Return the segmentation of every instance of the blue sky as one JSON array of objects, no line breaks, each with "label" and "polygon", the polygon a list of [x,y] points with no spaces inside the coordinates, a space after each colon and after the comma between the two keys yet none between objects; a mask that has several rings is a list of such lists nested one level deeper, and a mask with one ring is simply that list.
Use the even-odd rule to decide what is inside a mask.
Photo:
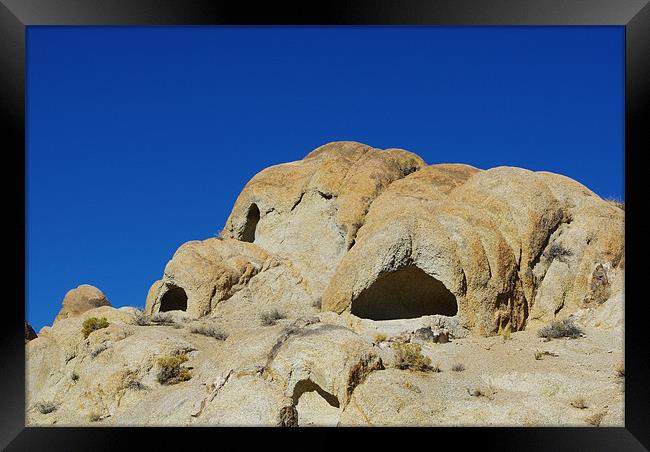
[{"label": "blue sky", "polygon": [[560,173],[576,179],[604,197],[624,198],[624,29],[620,27],[347,27],[154,27],[150,28],[96,27],[29,27],[27,34],[27,252],[26,317],[36,330],[53,322],[66,291],[83,283],[99,286],[114,306],[143,306],[149,285],[158,278],[176,249],[186,241],[210,237],[222,227],[240,190],[251,177],[269,165],[300,159],[317,146],[333,140],[355,140],[380,148],[397,147],[416,152],[429,163],[465,163],[484,169],[503,164]]}]

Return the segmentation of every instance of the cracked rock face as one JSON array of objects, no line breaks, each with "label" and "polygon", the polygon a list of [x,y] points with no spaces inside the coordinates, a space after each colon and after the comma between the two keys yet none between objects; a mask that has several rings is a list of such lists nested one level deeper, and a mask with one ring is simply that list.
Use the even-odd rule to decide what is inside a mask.
[{"label": "cracked rock face", "polygon": [[[567,177],[505,166],[484,170],[461,164],[426,164],[419,156],[401,149],[381,150],[356,142],[333,142],[317,148],[301,160],[272,166],[255,175],[240,193],[220,237],[187,242],[178,249],[147,293],[144,313],[128,308],[113,309],[99,289],[84,284],[68,292],[53,325],[28,338],[27,349],[27,419],[29,425],[76,425],[97,422],[109,425],[441,425],[485,420],[472,414],[480,401],[482,413],[494,413],[486,398],[455,383],[466,375],[451,371],[466,342],[472,356],[497,348],[491,336],[510,331],[537,347],[534,327],[570,316],[587,328],[616,330],[622,327],[624,267],[624,211]],[[488,419],[492,422],[560,424],[566,413],[555,398],[531,394],[527,404],[551,408],[558,416],[540,417],[543,409],[516,414],[522,396],[498,400],[499,412]],[[431,374],[394,369],[392,343],[415,342],[445,371]],[[496,380],[510,378],[513,371],[525,372],[538,387],[548,387],[525,360],[480,358],[481,370],[466,361],[470,377],[492,374]],[[181,356],[186,378],[168,386],[158,382],[159,359]],[[92,317],[105,317],[110,325],[83,335],[82,323]],[[574,372],[573,360],[585,354],[577,350],[574,358],[566,357],[567,372]],[[566,384],[583,381],[586,375],[568,376]],[[604,389],[593,386],[604,399],[615,397]],[[601,337],[594,333],[594,351]]]},{"label": "cracked rock face", "polygon": [[[380,150],[355,142],[333,142],[318,148],[299,161],[276,165],[259,172],[242,190],[226,223],[223,238],[189,242],[180,248],[166,267],[162,280],[153,284],[147,302],[147,312],[179,308],[198,318],[218,311],[217,305],[241,292],[238,297],[250,296],[249,288],[256,284],[258,295],[284,303],[299,296],[323,303],[321,308],[339,313],[348,312],[363,318],[385,320],[437,315],[456,317],[464,329],[482,336],[524,329],[529,319],[546,321],[578,310],[589,291],[594,266],[609,265],[614,282],[620,286],[624,261],[624,212],[573,180],[554,174],[507,167],[482,170],[462,164],[426,164],[419,156],[401,149]],[[259,276],[274,267],[274,285],[280,280],[290,281],[279,293]]]}]

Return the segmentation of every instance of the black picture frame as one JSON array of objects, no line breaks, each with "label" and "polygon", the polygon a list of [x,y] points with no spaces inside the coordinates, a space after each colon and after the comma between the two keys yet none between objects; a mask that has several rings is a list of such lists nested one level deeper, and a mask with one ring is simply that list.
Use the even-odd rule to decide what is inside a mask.
[{"label": "black picture frame", "polygon": [[4,309],[7,316],[2,333],[2,369],[0,375],[2,398],[2,413],[0,427],[0,446],[9,450],[101,450],[128,449],[132,435],[146,436],[147,449],[168,448],[175,441],[211,437],[216,442],[212,429],[174,429],[174,435],[158,430],[131,428],[25,428],[25,351],[23,335],[24,307],[18,300],[25,300],[26,237],[25,196],[25,28],[32,25],[330,25],[584,25],[613,25],[625,27],[625,139],[626,235],[627,245],[626,293],[630,299],[625,315],[626,392],[625,397],[625,428],[510,428],[426,429],[422,438],[428,438],[433,447],[442,447],[443,439],[473,438],[481,442],[483,449],[493,446],[499,450],[645,450],[650,446],[650,408],[648,404],[650,373],[649,355],[645,338],[646,318],[643,314],[645,300],[639,292],[640,255],[639,236],[641,208],[641,158],[648,147],[648,115],[650,75],[650,8],[648,0],[443,0],[392,0],[273,2],[254,4],[242,1],[168,0],[0,0],[0,102],[2,109],[4,132],[1,136],[5,159],[5,193],[9,195],[9,208],[4,210],[13,258],[6,259],[11,270],[4,275],[4,286],[10,286],[15,296],[4,298]]}]

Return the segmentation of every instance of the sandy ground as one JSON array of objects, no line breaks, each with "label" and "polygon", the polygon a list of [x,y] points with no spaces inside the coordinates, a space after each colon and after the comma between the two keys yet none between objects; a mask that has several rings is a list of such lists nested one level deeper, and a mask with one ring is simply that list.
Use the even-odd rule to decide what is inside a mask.
[{"label": "sandy ground", "polygon": [[[623,363],[623,331],[584,328],[584,336],[576,339],[555,339],[547,341],[537,336],[536,329],[513,333],[509,337],[463,338],[444,344],[420,342],[423,354],[429,357],[441,372],[423,372],[388,368],[373,373],[355,392],[351,404],[343,415],[315,393],[305,393],[297,405],[300,426],[327,425],[470,425],[517,426],[624,426],[624,377],[618,376],[617,367]],[[451,370],[457,364],[462,364],[464,371]],[[389,344],[383,343],[379,346],[388,352]],[[536,352],[547,353],[536,358]]]}]

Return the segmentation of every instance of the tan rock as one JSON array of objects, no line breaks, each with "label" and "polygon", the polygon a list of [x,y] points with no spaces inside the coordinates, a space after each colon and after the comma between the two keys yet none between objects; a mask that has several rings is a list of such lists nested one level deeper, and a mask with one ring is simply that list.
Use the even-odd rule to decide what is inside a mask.
[{"label": "tan rock", "polygon": [[66,318],[75,317],[89,310],[102,306],[110,306],[109,302],[101,291],[97,288],[90,285],[83,284],[67,292],[62,303],[62,307],[54,321],[55,325],[59,321]]},{"label": "tan rock", "polygon": [[[619,368],[623,355],[624,285],[624,210],[603,200],[580,184],[561,175],[507,167],[483,170],[460,164],[426,164],[416,155],[400,149],[379,150],[356,142],[336,142],[323,145],[299,161],[273,166],[258,173],[243,189],[225,225],[223,237],[183,243],[148,291],[144,314],[132,307],[112,308],[98,289],[85,285],[68,292],[53,327],[43,327],[36,338],[26,342],[27,425],[257,425],[274,426],[339,425],[585,425],[585,417],[606,410],[602,425],[623,425],[623,375]],[[555,318],[571,317],[586,332],[580,338],[541,342],[536,330]],[[414,342],[433,366],[426,372],[393,368],[404,359],[395,353],[396,342]],[[173,384],[160,384],[160,358],[184,354],[186,378]],[[109,325],[84,336],[81,325],[89,317],[106,318]],[[571,407],[576,394],[585,395],[589,413]],[[501,333],[503,338],[485,337]]]},{"label": "tan rock", "polygon": [[617,267],[623,255],[623,211],[613,207],[574,182],[554,175],[504,167],[481,171],[462,165],[431,165],[392,184],[375,199],[355,239],[355,244],[342,259],[323,296],[323,309],[346,312],[377,320],[415,317],[439,314],[458,317],[463,326],[479,334],[495,334],[504,329],[516,331],[524,328],[530,312],[535,318],[550,319],[564,306],[564,316],[579,308],[586,291],[585,276],[598,260]]},{"label": "tan rock", "polygon": [[362,225],[365,214],[372,201],[392,182],[423,166],[423,160],[413,153],[397,149],[380,150],[356,142],[333,142],[320,147],[309,154],[302,160],[270,167],[260,172],[248,183],[239,196],[223,231],[230,237],[254,243],[277,256],[290,260],[305,279],[312,292],[322,292],[339,261],[353,242],[357,229]]},{"label": "tan rock", "polygon": [[371,345],[349,329],[335,325],[318,323],[295,331],[276,352],[268,366],[267,371],[271,378],[283,386],[287,396],[292,398],[295,406],[305,392],[315,391],[320,395],[335,409],[346,405],[355,387],[359,384],[374,370],[382,368],[381,360]]},{"label": "tan rock", "polygon": [[214,310],[217,304],[229,298],[235,293],[245,287],[252,276],[278,264],[269,254],[256,245],[230,239],[211,238],[206,240],[187,242],[180,247],[166,266],[163,278],[153,284],[149,292],[145,312],[152,313],[176,310],[185,311],[193,317],[203,316]]}]

